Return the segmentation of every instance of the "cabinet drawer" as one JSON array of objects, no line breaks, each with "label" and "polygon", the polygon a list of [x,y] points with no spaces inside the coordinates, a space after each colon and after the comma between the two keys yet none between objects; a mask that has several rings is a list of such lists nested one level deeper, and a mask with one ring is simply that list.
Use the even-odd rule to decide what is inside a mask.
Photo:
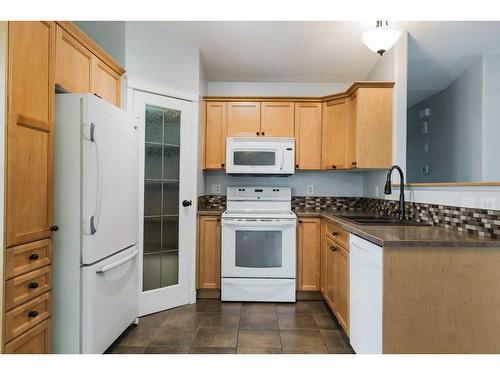
[{"label": "cabinet drawer", "polygon": [[52,249],[52,239],[45,239],[42,240],[10,248],[6,250],[5,265],[5,278],[9,279],[48,265],[51,263]]},{"label": "cabinet drawer", "polygon": [[6,281],[5,286],[5,309],[9,310],[21,304],[50,290],[51,286],[50,279],[50,267],[48,266],[39,269]]},{"label": "cabinet drawer", "polygon": [[326,228],[326,234],[332,239],[339,245],[346,249],[349,249],[349,233],[343,229],[336,225],[331,223],[327,223]]},{"label": "cabinet drawer", "polygon": [[9,343],[5,345],[5,354],[50,354],[50,319],[47,319],[34,327]]},{"label": "cabinet drawer", "polygon": [[50,293],[48,292],[10,311],[5,314],[5,341],[7,342],[27,331],[50,316]]}]

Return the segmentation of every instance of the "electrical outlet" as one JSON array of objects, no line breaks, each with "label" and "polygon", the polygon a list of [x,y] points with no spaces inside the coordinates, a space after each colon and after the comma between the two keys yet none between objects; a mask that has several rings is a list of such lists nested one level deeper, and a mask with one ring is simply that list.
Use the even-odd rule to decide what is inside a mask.
[{"label": "electrical outlet", "polygon": [[307,185],[307,194],[309,195],[313,195],[314,193],[314,186],[312,185]]},{"label": "electrical outlet", "polygon": [[481,208],[488,209],[495,209],[496,199],[492,197],[483,197],[485,198],[481,198]]},{"label": "electrical outlet", "polygon": [[211,193],[214,194],[220,194],[221,192],[221,185],[219,184],[212,184],[211,187]]}]

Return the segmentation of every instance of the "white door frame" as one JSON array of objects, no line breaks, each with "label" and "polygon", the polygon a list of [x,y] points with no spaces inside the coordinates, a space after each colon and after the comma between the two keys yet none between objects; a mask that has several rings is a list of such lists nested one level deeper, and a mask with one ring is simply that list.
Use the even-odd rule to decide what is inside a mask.
[{"label": "white door frame", "polygon": [[[187,213],[189,224],[189,229],[187,230],[186,239],[188,271],[188,287],[186,299],[186,303],[196,303],[196,250],[197,234],[196,227],[197,199],[198,151],[198,142],[193,142],[193,146],[190,151],[190,155],[192,159],[191,165],[196,166],[185,172],[190,174],[187,178],[190,184],[189,192],[180,192],[179,201],[186,199],[193,201],[193,205],[187,209]],[[140,96],[151,94],[164,96],[165,99],[170,98],[182,100],[188,102],[191,108],[189,123],[189,131],[191,138],[198,141],[198,126],[199,108],[198,95],[184,92],[161,85],[151,81],[142,79],[135,77],[127,76],[126,107],[127,111],[134,113],[134,97],[137,101]],[[140,203],[138,222],[140,230],[139,246],[141,254],[139,265],[141,272],[140,288],[138,297],[139,301],[140,316],[154,311],[141,310],[142,281],[143,231],[143,205],[144,183],[143,174],[137,183],[139,183],[140,193],[139,199]],[[144,158],[144,143],[140,142],[139,156],[143,164]],[[144,135],[144,120],[138,117],[141,126],[142,138]],[[167,307],[163,306],[162,310],[173,306]]]}]

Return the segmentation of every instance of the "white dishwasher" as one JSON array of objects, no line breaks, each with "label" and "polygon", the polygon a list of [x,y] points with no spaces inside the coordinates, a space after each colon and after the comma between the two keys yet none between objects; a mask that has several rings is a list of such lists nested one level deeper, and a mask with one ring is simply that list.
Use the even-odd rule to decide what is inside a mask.
[{"label": "white dishwasher", "polygon": [[361,238],[351,234],[350,239],[350,343],[357,354],[382,354],[382,315],[383,252],[382,247],[376,245]]}]

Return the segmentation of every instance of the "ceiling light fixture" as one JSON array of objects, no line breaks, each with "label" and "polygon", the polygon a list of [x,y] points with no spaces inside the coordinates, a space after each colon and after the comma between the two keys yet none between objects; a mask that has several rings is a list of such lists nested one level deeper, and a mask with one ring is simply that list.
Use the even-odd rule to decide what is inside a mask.
[{"label": "ceiling light fixture", "polygon": [[381,56],[388,50],[394,46],[394,45],[400,37],[402,33],[401,29],[394,27],[389,26],[386,20],[384,26],[383,21],[377,21],[376,27],[370,29],[363,33],[362,38],[363,43],[371,50],[377,53]]}]

